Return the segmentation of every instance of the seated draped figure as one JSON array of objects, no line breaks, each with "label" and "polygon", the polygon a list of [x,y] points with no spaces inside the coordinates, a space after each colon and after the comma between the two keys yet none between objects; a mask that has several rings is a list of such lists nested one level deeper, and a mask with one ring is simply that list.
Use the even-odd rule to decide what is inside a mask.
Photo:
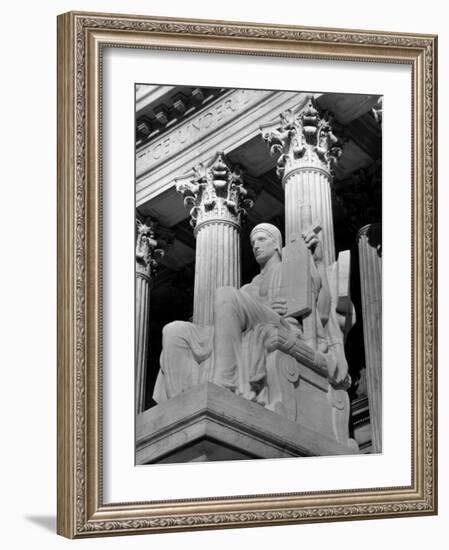
[{"label": "seated draped figure", "polygon": [[[302,235],[310,257],[311,294],[313,303],[308,319],[288,317],[287,300],[282,294],[282,236],[277,227],[266,222],[255,226],[250,235],[252,250],[261,271],[253,280],[239,289],[231,287],[218,288],[215,294],[213,326],[199,326],[189,322],[175,321],[164,326],[160,367],[153,396],[157,403],[165,401],[202,382],[208,381],[228,389],[238,395],[275,410],[274,398],[276,382],[268,371],[269,357],[272,353],[285,354],[292,365],[300,363],[318,372],[324,373],[332,387],[346,389],[348,384],[347,364],[343,349],[343,336],[335,305],[337,297],[333,296],[328,282],[319,239],[313,230]],[[307,323],[312,326],[313,339],[307,335]]]}]

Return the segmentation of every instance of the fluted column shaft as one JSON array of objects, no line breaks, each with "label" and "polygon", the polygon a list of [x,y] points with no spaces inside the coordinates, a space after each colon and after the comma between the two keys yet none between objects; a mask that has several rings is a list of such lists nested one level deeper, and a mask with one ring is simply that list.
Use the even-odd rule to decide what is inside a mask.
[{"label": "fluted column shaft", "polygon": [[[329,267],[335,260],[335,250],[331,195],[332,172],[341,154],[338,138],[333,133],[331,117],[327,114],[321,114],[313,97],[308,97],[305,102],[293,110],[288,110],[280,114],[279,122],[270,124],[262,129],[262,134],[269,147],[272,155],[277,155],[277,174],[281,177],[285,192],[286,244],[297,239],[303,231],[308,231],[318,224],[322,230],[318,235],[322,245],[324,264]],[[304,227],[301,218],[302,207],[310,207],[312,227]]]},{"label": "fluted column shaft", "polygon": [[335,262],[335,248],[330,183],[330,173],[311,165],[293,169],[284,175],[283,182],[285,193],[285,211],[286,243],[290,242],[293,238],[309,228],[302,227],[301,212],[301,206],[311,206],[312,220],[319,222],[322,230],[319,235],[322,244],[324,260],[327,266]]},{"label": "fluted column shaft", "polygon": [[145,405],[147,370],[147,363],[149,348],[149,325],[150,303],[150,291],[152,282],[157,264],[156,259],[163,256],[163,251],[156,248],[157,242],[154,238],[153,224],[147,225],[137,221],[137,227],[136,252],[136,274],[135,297],[136,301],[135,314],[135,399],[136,413],[142,413],[145,409]]},{"label": "fluted column shaft", "polygon": [[381,452],[382,448],[382,310],[382,270],[381,247],[381,224],[373,224],[363,227],[358,233],[358,244],[360,267],[363,326],[365,350],[367,387],[371,424],[373,448],[373,452]]},{"label": "fluted column shaft", "polygon": [[202,164],[193,169],[191,176],[177,182],[177,190],[184,195],[185,206],[191,206],[191,221],[197,241],[196,252],[193,322],[198,325],[205,326],[213,324],[213,309],[216,289],[225,286],[240,287],[240,236],[242,216],[246,214],[246,209],[252,206],[252,201],[248,196],[239,172],[231,166],[222,153],[218,153],[207,166]]},{"label": "fluted column shaft", "polygon": [[[333,133],[331,116],[319,112],[314,98],[309,96],[295,109],[282,112],[278,120],[261,128],[263,138],[269,146],[271,154],[277,156],[277,174],[282,179],[285,195],[285,243],[287,247],[301,239],[301,234],[314,230],[321,243],[324,266],[328,267],[335,263],[335,248],[331,196],[331,183],[333,170],[341,154],[338,139]],[[302,318],[304,338],[312,348],[317,349],[316,295],[311,302],[311,312]]]},{"label": "fluted column shaft", "polygon": [[137,272],[136,279],[136,287],[135,291],[136,297],[136,367],[136,409],[138,413],[143,412],[145,405],[146,373],[146,366],[148,354],[148,348],[149,336],[148,332],[150,303],[150,279]]},{"label": "fluted column shaft", "polygon": [[218,220],[201,225],[197,233],[196,254],[193,323],[205,326],[213,324],[213,309],[215,289],[225,286],[240,287],[240,227],[222,220]]}]

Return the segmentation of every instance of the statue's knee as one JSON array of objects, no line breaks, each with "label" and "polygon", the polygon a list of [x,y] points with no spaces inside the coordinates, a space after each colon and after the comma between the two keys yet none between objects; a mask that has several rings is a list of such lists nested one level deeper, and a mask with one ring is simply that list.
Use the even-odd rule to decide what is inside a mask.
[{"label": "statue's knee", "polygon": [[235,287],[226,286],[228,287],[221,287],[217,289],[215,293],[215,298],[214,305],[216,311],[230,304],[233,304],[235,300]]},{"label": "statue's knee", "polygon": [[183,321],[173,321],[164,326],[162,330],[163,344],[180,338],[184,336],[186,331],[185,322]]}]

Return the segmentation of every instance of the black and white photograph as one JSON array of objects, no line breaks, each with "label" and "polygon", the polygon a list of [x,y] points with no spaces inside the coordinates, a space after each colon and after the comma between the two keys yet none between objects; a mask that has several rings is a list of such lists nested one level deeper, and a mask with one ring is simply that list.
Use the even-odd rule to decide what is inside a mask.
[{"label": "black and white photograph", "polygon": [[135,461],[135,465],[382,453],[382,301],[382,95],[310,91],[246,89],[141,83],[135,85]]}]

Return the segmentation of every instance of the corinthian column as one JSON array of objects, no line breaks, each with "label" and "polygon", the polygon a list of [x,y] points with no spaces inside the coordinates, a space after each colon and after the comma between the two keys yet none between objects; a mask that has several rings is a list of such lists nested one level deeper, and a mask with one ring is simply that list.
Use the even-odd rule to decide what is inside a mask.
[{"label": "corinthian column", "polygon": [[216,288],[227,286],[240,287],[240,236],[242,216],[245,215],[246,209],[252,206],[252,200],[247,197],[247,191],[244,187],[238,170],[232,168],[226,160],[223,154],[219,152],[209,165],[201,164],[193,169],[192,176],[187,180],[179,181],[176,185],[177,191],[183,194],[185,205],[191,207],[191,221],[196,239],[196,254],[193,323],[204,326],[213,324],[213,302]]},{"label": "corinthian column", "polygon": [[333,169],[341,153],[337,138],[333,133],[330,118],[319,114],[313,97],[309,97],[304,105],[297,110],[288,110],[280,115],[280,121],[262,128],[262,135],[269,145],[271,154],[280,154],[277,161],[277,172],[282,181],[285,193],[286,244],[297,239],[301,232],[308,229],[301,220],[301,207],[310,205],[313,221],[319,223],[322,229],[320,236],[325,264],[330,266],[335,260],[335,250],[331,198],[331,183]]},{"label": "corinthian column", "polygon": [[156,259],[162,257],[164,251],[156,248],[158,243],[154,237],[154,230],[152,224],[147,225],[137,220],[136,257],[136,286],[135,290],[136,306],[135,312],[136,318],[135,340],[136,360],[135,394],[136,412],[141,414],[145,407],[146,367],[148,352],[149,327],[150,290],[157,265]]},{"label": "corinthian column", "polygon": [[381,432],[382,424],[382,306],[382,293],[381,227],[379,223],[363,226],[358,233],[358,243],[360,267],[362,305],[366,368],[367,386],[371,425],[373,448],[373,452],[381,452],[382,448]]}]

